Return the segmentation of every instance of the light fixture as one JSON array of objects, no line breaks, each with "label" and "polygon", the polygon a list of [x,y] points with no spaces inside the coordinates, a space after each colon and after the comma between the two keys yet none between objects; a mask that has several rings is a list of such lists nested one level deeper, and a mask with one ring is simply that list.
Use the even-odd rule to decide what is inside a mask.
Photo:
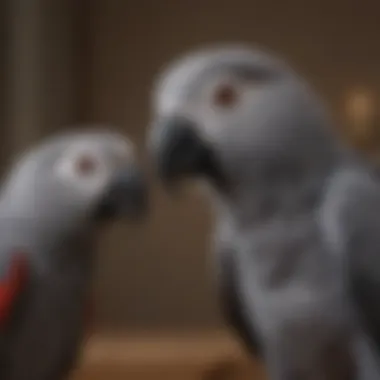
[{"label": "light fixture", "polygon": [[355,91],[349,94],[346,101],[345,113],[348,118],[349,122],[353,123],[354,127],[359,127],[368,128],[372,121],[373,121],[375,110],[374,98],[370,92],[361,90],[362,91]]}]

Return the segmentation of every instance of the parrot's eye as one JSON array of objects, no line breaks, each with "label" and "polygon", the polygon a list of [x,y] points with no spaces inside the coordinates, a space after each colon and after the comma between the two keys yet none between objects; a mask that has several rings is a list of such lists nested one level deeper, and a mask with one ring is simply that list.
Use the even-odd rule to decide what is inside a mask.
[{"label": "parrot's eye", "polygon": [[54,171],[60,181],[63,181],[67,185],[72,186],[77,189],[88,192],[100,189],[107,179],[108,171],[107,164],[101,152],[96,147],[88,146],[82,146],[82,144],[69,147],[70,150],[63,152],[62,156],[55,165]]},{"label": "parrot's eye", "polygon": [[83,155],[79,157],[78,157],[75,162],[75,167],[76,173],[80,175],[81,176],[90,176],[94,174],[97,170],[99,165],[99,161],[94,157],[90,155]]},{"label": "parrot's eye", "polygon": [[212,95],[213,96],[212,100],[214,105],[224,108],[230,108],[234,106],[238,101],[239,99],[239,94],[237,89],[233,84],[227,83],[222,83],[224,84],[219,84],[215,89]]}]

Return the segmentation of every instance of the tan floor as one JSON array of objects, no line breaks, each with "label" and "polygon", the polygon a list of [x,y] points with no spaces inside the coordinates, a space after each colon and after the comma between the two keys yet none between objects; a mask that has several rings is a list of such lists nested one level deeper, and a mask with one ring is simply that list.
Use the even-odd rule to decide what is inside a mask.
[{"label": "tan floor", "polygon": [[264,371],[259,363],[253,363],[245,356],[237,342],[229,335],[224,332],[208,333],[193,334],[128,334],[118,335],[104,334],[95,336],[87,343],[81,366],[74,376],[74,380],[161,380],[194,380],[198,379],[211,380],[222,380],[265,379]]}]

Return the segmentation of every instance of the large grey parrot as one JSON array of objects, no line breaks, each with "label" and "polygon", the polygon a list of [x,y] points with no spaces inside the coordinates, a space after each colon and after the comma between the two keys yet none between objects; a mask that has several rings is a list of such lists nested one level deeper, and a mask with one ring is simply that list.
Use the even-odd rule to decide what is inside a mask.
[{"label": "large grey parrot", "polygon": [[378,350],[380,346],[380,185],[368,164],[340,144],[333,131],[330,119],[321,102],[305,82],[283,61],[261,51],[242,46],[219,46],[192,52],[174,62],[159,75],[153,94],[153,117],[149,140],[149,145],[160,175],[165,184],[172,186],[183,178],[199,178],[210,196],[216,215],[216,255],[220,270],[221,293],[228,318],[252,352],[264,356],[271,378],[277,380],[380,379]]},{"label": "large grey parrot", "polygon": [[71,132],[50,138],[28,152],[19,159],[5,180],[0,197],[0,380],[56,380],[65,378],[75,363],[84,332],[94,257],[94,233],[99,225],[123,216],[136,221],[147,212],[147,190],[143,175],[136,161],[132,143],[122,136],[103,127],[87,130]]}]

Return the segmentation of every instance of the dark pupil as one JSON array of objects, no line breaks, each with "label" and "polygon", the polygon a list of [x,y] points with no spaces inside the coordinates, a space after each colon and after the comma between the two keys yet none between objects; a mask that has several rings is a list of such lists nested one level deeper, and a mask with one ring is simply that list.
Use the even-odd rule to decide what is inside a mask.
[{"label": "dark pupil", "polygon": [[80,174],[89,174],[95,170],[96,166],[96,164],[92,158],[88,157],[83,157],[79,159],[77,163],[77,168]]},{"label": "dark pupil", "polygon": [[217,105],[224,106],[229,106],[235,103],[237,97],[234,88],[230,86],[224,86],[217,89],[216,94],[215,101]]}]

